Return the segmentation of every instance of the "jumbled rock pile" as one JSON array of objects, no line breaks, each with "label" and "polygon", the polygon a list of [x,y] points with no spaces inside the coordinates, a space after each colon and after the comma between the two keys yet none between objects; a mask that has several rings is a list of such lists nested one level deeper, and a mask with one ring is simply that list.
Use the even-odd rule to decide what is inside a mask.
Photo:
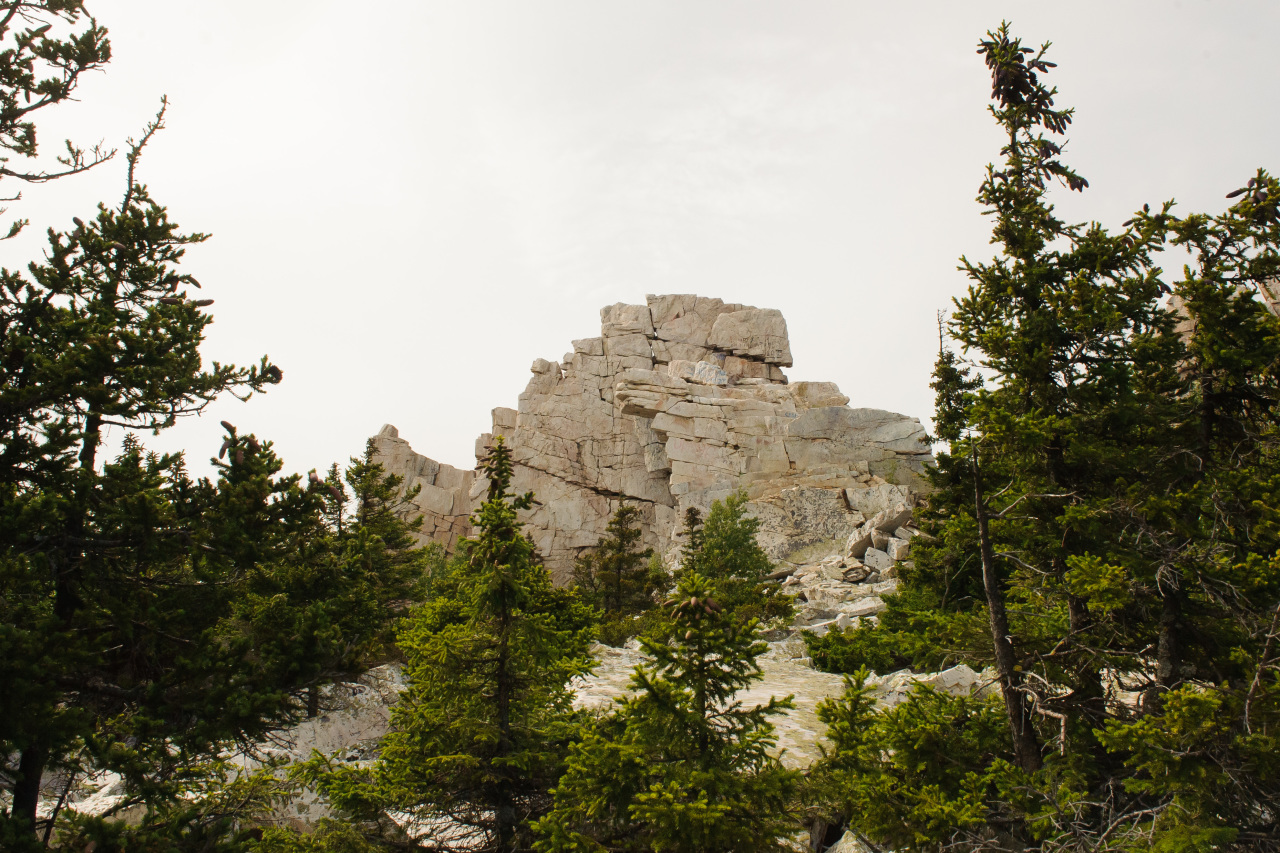
[{"label": "jumbled rock pile", "polygon": [[912,524],[913,509],[904,501],[863,520],[849,536],[842,551],[807,564],[785,563],[769,577],[796,598],[797,608],[796,628],[822,634],[833,628],[842,629],[854,626],[863,618],[873,619],[886,607],[881,596],[897,591],[899,566],[908,565],[912,539],[922,534]]}]

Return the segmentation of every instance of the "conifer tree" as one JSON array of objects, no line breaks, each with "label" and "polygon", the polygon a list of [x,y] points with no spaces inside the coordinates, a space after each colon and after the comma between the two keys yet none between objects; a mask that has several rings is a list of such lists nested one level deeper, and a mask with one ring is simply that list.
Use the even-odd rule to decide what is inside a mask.
[{"label": "conifer tree", "polygon": [[714,586],[702,576],[689,571],[682,576],[676,596],[664,604],[672,608],[665,634],[642,638],[642,646],[653,662],[637,668],[632,684],[640,694],[594,724],[570,753],[566,772],[555,791],[555,809],[538,823],[538,851],[731,851],[742,852],[784,849],[779,838],[794,828],[786,815],[799,775],[784,768],[769,751],[776,744],[768,718],[792,706],[791,698],[771,698],[768,704],[745,709],[733,694],[762,677],[756,658],[768,648],[759,638],[756,620],[742,621],[720,603]]},{"label": "conifer tree", "polygon": [[[938,652],[998,671],[1008,746],[989,741],[981,766],[950,770],[948,809],[970,817],[935,831],[904,810],[896,818],[918,830],[921,847],[975,849],[998,844],[1055,849],[1219,849],[1280,843],[1268,817],[1276,808],[1271,736],[1251,725],[1274,712],[1273,618],[1280,590],[1270,506],[1276,506],[1277,324],[1253,294],[1277,269],[1276,182],[1263,170],[1231,197],[1243,196],[1225,215],[1176,217],[1171,201],[1154,210],[1146,205],[1115,234],[1096,223],[1069,225],[1057,219],[1047,197],[1052,181],[1082,192],[1088,183],[1059,160],[1072,112],[1055,106],[1056,91],[1041,81],[1054,65],[1001,27],[978,46],[992,73],[993,115],[1007,134],[1001,167],[990,166],[978,197],[992,217],[1000,256],[989,263],[961,262],[973,284],[957,302],[947,330],[981,372],[974,373],[944,347],[935,374],[939,435],[949,446],[939,456],[914,571],[904,572],[904,592],[890,601],[880,627],[856,638],[865,648],[877,638],[923,667],[937,662]],[[1192,251],[1182,279],[1166,285],[1155,252],[1171,243]],[[915,712],[966,737],[949,710],[918,699]],[[874,768],[903,782],[908,768]],[[882,820],[876,843],[894,843]],[[1170,292],[1181,317],[1161,305]]]},{"label": "conifer tree", "polygon": [[372,771],[313,766],[313,780],[341,812],[369,829],[361,835],[363,845],[403,847],[404,835],[385,817],[390,810],[409,815],[418,844],[426,848],[508,851],[528,848],[531,822],[550,808],[550,790],[560,775],[564,754],[580,720],[572,708],[568,681],[590,670],[587,652],[594,622],[590,609],[569,592],[555,589],[529,538],[521,533],[516,510],[532,506],[533,494],[511,495],[511,453],[499,436],[483,466],[489,484],[488,497],[473,517],[475,535],[462,541],[449,582],[408,619],[399,636],[408,686],[393,711],[393,731],[384,739],[380,761]]},{"label": "conifer tree", "polygon": [[757,541],[760,520],[747,514],[748,497],[744,491],[713,502],[704,522],[697,508],[690,507],[686,512],[684,538],[679,576],[689,573],[699,574],[716,585],[722,605],[742,618],[789,618],[792,611],[790,599],[764,583],[774,566]]},{"label": "conifer tree", "polygon": [[[5,61],[0,67],[0,155],[0,182],[13,181],[36,185],[84,172],[112,158],[116,151],[99,144],[88,151],[67,139],[54,167],[39,165],[39,141],[35,119],[40,111],[71,99],[82,75],[105,66],[112,56],[106,28],[99,26],[80,0],[3,0],[0,4],[0,42],[5,52]],[[28,222],[21,219],[12,222],[4,239],[16,235]],[[10,185],[5,185],[6,202],[21,199],[20,191],[9,196]],[[73,31],[84,23],[84,30]]]},{"label": "conifer tree", "polygon": [[[0,326],[3,332],[0,392],[6,448],[0,455],[4,628],[2,643],[8,708],[0,734],[5,753],[19,753],[18,768],[5,781],[13,799],[4,827],[14,844],[33,839],[39,782],[45,770],[73,759],[101,721],[160,700],[149,736],[157,739],[206,700],[192,690],[213,675],[169,670],[167,664],[213,665],[201,652],[177,653],[211,624],[207,618],[171,622],[191,607],[172,600],[162,611],[133,611],[149,594],[130,600],[128,590],[151,590],[160,602],[188,596],[193,584],[210,583],[216,602],[201,617],[226,617],[218,576],[249,551],[249,527],[289,518],[306,527],[317,520],[307,499],[292,497],[294,485],[269,483],[259,497],[281,492],[282,500],[263,511],[260,500],[220,504],[232,481],[215,488],[190,484],[179,457],[150,458],[132,444],[118,463],[106,466],[98,457],[107,425],[157,431],[198,412],[225,390],[247,395],[280,381],[280,370],[266,360],[248,370],[216,363],[204,368],[199,350],[210,317],[206,301],[188,295],[199,284],[176,269],[185,247],[206,237],[182,234],[133,174],[143,148],[163,123],[163,111],[128,152],[128,188],[118,209],[101,206],[95,219],[68,232],[51,231],[46,262],[30,264],[27,274],[0,270]],[[226,713],[219,737],[236,736],[289,713],[287,705],[261,697],[264,704]],[[265,464],[262,449],[240,444],[233,450],[235,474]],[[142,664],[147,646],[162,647],[161,663]],[[202,723],[193,742],[208,744],[212,730]],[[230,538],[207,539],[219,526]],[[228,516],[204,516],[226,507]],[[270,695],[289,697],[273,684]]]},{"label": "conifer tree", "polygon": [[575,565],[574,578],[576,587],[586,602],[595,606],[602,613],[601,640],[607,644],[618,645],[641,630],[639,617],[652,609],[667,580],[666,573],[651,565],[652,549],[637,550],[642,535],[638,525],[639,511],[636,507],[623,504],[613,515],[597,547],[579,557]]},{"label": "conifer tree", "polygon": [[295,538],[293,548],[266,564],[237,605],[249,624],[263,625],[264,631],[258,642],[265,648],[275,649],[271,659],[294,662],[295,678],[305,684],[308,717],[320,712],[323,685],[355,680],[361,673],[392,655],[395,626],[410,603],[422,599],[432,564],[440,561],[436,550],[417,546],[412,533],[421,526],[421,517],[408,521],[406,508],[416,492],[401,493],[402,477],[386,474],[369,442],[362,457],[352,457],[344,473],[335,464],[325,481],[313,474],[307,487],[319,509],[321,525],[308,536]]}]

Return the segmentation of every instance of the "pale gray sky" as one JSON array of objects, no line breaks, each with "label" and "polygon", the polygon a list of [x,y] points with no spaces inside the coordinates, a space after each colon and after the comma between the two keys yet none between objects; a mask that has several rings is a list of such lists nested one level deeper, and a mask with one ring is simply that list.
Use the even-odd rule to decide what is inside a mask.
[{"label": "pale gray sky", "polygon": [[[1057,194],[1064,217],[1116,225],[1144,203],[1176,197],[1182,210],[1222,211],[1225,195],[1261,166],[1280,171],[1276,95],[1280,71],[1270,44],[1280,25],[1276,2],[744,2],[740,0],[337,3],[318,0],[87,0],[111,35],[116,59],[81,87],[79,102],[45,119],[40,136],[50,154],[64,136],[118,144],[139,131],[166,93],[172,101],[167,127],[142,162],[142,178],[181,225],[214,234],[185,264],[218,302],[205,357],[247,362],[266,352],[285,370],[284,384],[247,404],[228,400],[147,445],[187,450],[197,472],[221,442],[220,418],[275,441],[289,469],[302,471],[359,453],[367,436],[389,421],[422,453],[466,468],[493,406],[514,406],[534,358],[558,359],[574,339],[598,334],[600,306],[656,293],[689,292],[782,310],[790,325],[795,379],[834,380],[859,405],[930,417],[936,312],[965,287],[957,257],[988,258],[988,221],[972,198],[1001,141],[985,109],[990,86],[975,43],[1004,17],[1029,42],[1053,41],[1061,103],[1079,108],[1065,157],[1092,183],[1084,194]],[[43,229],[120,197],[124,163],[113,161],[92,174],[29,189],[14,211],[34,221],[26,237],[0,245],[0,264],[21,267],[37,249]]]}]

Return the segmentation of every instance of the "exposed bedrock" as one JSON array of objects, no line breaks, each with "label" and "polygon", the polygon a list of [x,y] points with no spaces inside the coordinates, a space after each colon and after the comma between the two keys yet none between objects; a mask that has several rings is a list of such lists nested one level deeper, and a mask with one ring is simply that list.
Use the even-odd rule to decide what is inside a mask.
[{"label": "exposed bedrock", "polygon": [[[516,491],[533,491],[539,503],[522,518],[553,575],[561,583],[570,576],[575,556],[598,542],[613,511],[625,500],[641,508],[645,543],[672,556],[686,507],[708,508],[712,501],[744,488],[762,525],[761,542],[776,560],[828,542],[842,542],[871,515],[897,502],[912,503],[931,455],[920,420],[876,409],[851,407],[833,382],[790,382],[780,369],[793,364],[786,324],[780,312],[690,295],[649,296],[645,305],[617,304],[601,309],[601,335],[577,340],[559,361],[534,360],[531,380],[514,408],[494,408],[491,430],[476,441],[481,456],[495,435],[503,435],[514,454]],[[390,425],[373,439],[386,469],[423,488],[415,502],[425,518],[423,536],[450,549],[469,531],[467,517],[488,488],[483,477],[432,461],[414,452]]]}]

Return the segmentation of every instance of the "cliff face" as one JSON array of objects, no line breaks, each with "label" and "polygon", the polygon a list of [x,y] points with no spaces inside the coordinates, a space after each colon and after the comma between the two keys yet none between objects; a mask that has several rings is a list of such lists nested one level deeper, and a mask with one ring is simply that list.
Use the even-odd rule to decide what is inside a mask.
[{"label": "cliff face", "polygon": [[[776,559],[825,543],[843,542],[867,517],[900,501],[910,505],[930,455],[919,420],[875,409],[853,408],[832,382],[789,382],[780,368],[792,365],[786,322],[779,312],[689,295],[649,296],[645,305],[618,304],[601,309],[601,336],[577,340],[558,363],[538,358],[516,408],[494,408],[491,431],[477,440],[477,456],[500,434],[513,450],[516,491],[534,491],[539,503],[523,519],[554,577],[561,582],[569,578],[576,555],[597,543],[611,514],[624,499],[641,509],[645,543],[664,554],[672,550],[686,507],[708,508],[711,502],[745,488],[762,523],[761,542]],[[380,461],[409,485],[423,486],[416,505],[425,517],[423,536],[451,548],[468,532],[467,516],[484,494],[488,483],[474,473],[439,464],[414,452],[389,425],[374,438]]]}]

